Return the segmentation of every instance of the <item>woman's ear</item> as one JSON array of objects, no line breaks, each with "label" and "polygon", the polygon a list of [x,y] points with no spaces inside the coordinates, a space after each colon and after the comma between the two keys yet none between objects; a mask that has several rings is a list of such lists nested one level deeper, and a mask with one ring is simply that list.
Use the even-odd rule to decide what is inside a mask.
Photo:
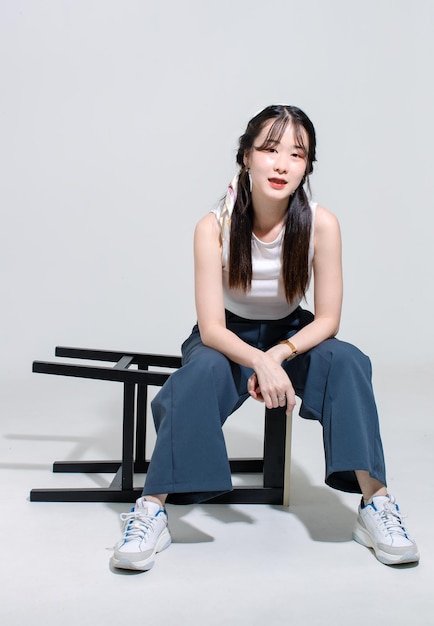
[{"label": "woman's ear", "polygon": [[250,167],[249,166],[248,160],[249,154],[249,152],[245,150],[243,158],[243,163],[246,168]]}]

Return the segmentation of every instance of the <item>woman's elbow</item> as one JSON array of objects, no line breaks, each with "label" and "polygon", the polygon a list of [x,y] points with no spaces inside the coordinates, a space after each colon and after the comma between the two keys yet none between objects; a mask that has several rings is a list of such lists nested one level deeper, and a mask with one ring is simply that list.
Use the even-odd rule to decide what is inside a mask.
[{"label": "woman's elbow", "polygon": [[214,326],[209,324],[205,324],[198,322],[198,324],[201,340],[204,345],[208,347],[215,348],[216,346],[216,334]]},{"label": "woman's elbow", "polygon": [[336,319],[331,321],[330,334],[330,338],[334,338],[338,333],[340,328],[340,319]]},{"label": "woman's elbow", "polygon": [[336,337],[339,331],[339,329],[340,327],[338,323],[333,329],[330,335],[330,338],[332,338]]},{"label": "woman's elbow", "polygon": [[[324,317],[322,320],[323,328],[324,335],[328,338],[334,338],[338,334],[340,326],[340,319],[333,316],[328,317]],[[320,320],[316,315],[315,320]]]}]

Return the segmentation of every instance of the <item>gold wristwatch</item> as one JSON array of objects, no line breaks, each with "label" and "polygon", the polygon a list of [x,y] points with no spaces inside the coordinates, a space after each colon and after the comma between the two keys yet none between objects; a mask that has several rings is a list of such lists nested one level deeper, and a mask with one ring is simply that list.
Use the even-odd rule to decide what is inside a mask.
[{"label": "gold wristwatch", "polygon": [[289,361],[297,355],[297,350],[293,343],[288,339],[285,339],[285,340],[278,342],[281,344],[286,344],[291,349],[291,353],[289,357],[285,360]]}]

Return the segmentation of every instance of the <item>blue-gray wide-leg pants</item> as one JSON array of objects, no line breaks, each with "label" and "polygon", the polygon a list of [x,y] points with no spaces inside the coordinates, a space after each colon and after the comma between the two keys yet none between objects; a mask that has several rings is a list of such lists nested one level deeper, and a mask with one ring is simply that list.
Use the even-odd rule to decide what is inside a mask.
[{"label": "blue-gray wide-leg pants", "polygon": [[[253,370],[234,363],[221,353],[203,344],[196,325],[182,347],[183,366],[171,375],[152,402],[152,409],[157,435],[157,440],[145,481],[144,494],[169,494],[168,502],[183,504],[205,501],[219,494],[232,490],[231,474],[222,427],[227,418],[248,398],[247,381]],[[334,338],[327,340],[305,353],[283,364],[297,395],[302,401],[299,413],[301,417],[318,420],[322,425],[325,456],[325,480],[328,485],[339,490],[361,493],[354,470],[366,470],[381,483],[386,484],[384,460],[376,406],[371,383],[371,366],[369,358],[352,345]],[[300,308],[282,320],[250,321],[226,312],[227,327],[248,343],[264,350],[291,336],[313,319],[313,314]]]}]

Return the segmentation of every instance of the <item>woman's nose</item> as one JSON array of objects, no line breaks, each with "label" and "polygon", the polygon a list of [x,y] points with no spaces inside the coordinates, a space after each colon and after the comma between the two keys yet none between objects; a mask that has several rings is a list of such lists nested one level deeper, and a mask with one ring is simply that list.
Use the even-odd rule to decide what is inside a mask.
[{"label": "woman's nose", "polygon": [[287,165],[284,160],[283,156],[279,155],[277,159],[275,160],[274,165],[274,170],[278,172],[279,174],[283,174],[287,172]]}]

